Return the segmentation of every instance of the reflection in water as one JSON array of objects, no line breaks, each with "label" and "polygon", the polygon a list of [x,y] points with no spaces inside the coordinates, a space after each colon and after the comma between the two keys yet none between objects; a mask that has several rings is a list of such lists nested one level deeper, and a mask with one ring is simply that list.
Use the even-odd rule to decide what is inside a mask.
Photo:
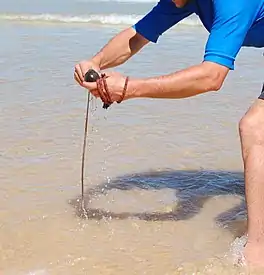
[{"label": "reflection in water", "polygon": [[[104,218],[119,219],[123,219],[134,218],[149,221],[184,220],[192,218],[200,211],[207,200],[213,197],[223,195],[233,195],[244,196],[244,181],[242,172],[216,171],[174,171],[169,170],[165,171],[154,171],[137,174],[130,174],[119,177],[113,180],[109,183],[103,184],[91,189],[86,190],[85,195],[85,209],[81,208],[80,197],[70,202],[76,208],[76,215],[82,218],[93,219],[99,220]],[[124,212],[118,213],[108,210],[95,208],[91,207],[90,203],[93,198],[103,195],[107,195],[110,190],[116,190],[127,191],[132,189],[151,190],[155,190],[170,189],[174,191],[177,198],[177,207],[173,207],[169,212]],[[243,200],[240,204],[217,216],[216,221],[220,226],[225,226],[234,231],[241,230],[235,234],[243,234],[241,227],[241,221],[245,221],[245,206]]]}]

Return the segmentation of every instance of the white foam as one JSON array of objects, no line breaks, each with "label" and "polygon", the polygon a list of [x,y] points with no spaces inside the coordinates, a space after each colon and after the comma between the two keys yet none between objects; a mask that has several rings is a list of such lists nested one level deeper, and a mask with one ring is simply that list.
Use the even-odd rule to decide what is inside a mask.
[{"label": "white foam", "polygon": [[38,270],[34,271],[30,271],[27,275],[48,275],[48,273],[44,270]]},{"label": "white foam", "polygon": [[[142,18],[145,15],[137,15],[133,14],[129,15],[111,14],[98,14],[79,16],[66,15],[56,14],[0,14],[0,20],[11,21],[36,22],[49,23],[75,23],[84,24],[90,23],[108,25],[132,25]],[[200,21],[195,18],[186,18],[179,24],[190,26],[196,26],[200,25]]]},{"label": "white foam", "polygon": [[3,274],[8,275],[49,275],[47,271],[43,269],[38,269],[40,270],[33,270],[26,273],[23,273],[15,271],[5,271],[5,273]]},{"label": "white foam", "polygon": [[231,255],[233,259],[233,264],[240,266],[245,266],[246,263],[245,258],[243,253],[245,245],[246,245],[247,241],[247,236],[245,235],[239,238],[236,238],[232,244],[230,249]]},{"label": "white foam", "polygon": [[0,17],[1,20],[18,21],[44,22],[65,23],[90,23],[113,24],[132,24],[138,20],[141,16],[133,15],[119,15],[115,14],[103,15],[98,14],[85,16],[70,16],[72,15],[67,16],[58,14],[34,14],[36,15],[30,14],[1,14]]}]

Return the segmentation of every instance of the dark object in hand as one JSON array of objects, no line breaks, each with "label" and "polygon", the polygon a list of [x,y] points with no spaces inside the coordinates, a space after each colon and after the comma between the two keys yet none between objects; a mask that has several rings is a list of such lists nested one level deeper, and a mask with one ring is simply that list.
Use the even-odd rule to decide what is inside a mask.
[{"label": "dark object in hand", "polygon": [[84,78],[86,82],[96,82],[96,80],[100,78],[100,75],[94,70],[93,69],[89,69],[85,75]]},{"label": "dark object in hand", "polygon": [[[96,82],[96,80],[100,78],[100,76],[95,70],[91,69],[89,69],[86,73],[84,77],[84,80],[87,82]],[[109,105],[105,103],[103,105],[104,110],[105,109],[106,109],[111,105]]]}]

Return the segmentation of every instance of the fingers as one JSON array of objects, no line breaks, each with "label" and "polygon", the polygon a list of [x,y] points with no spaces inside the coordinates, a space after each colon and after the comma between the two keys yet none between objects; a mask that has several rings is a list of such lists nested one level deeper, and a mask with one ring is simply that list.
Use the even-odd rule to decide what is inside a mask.
[{"label": "fingers", "polygon": [[74,78],[77,83],[81,86],[89,90],[93,96],[97,98],[100,97],[103,102],[108,104],[112,104],[111,96],[110,96],[106,82],[106,78],[108,78],[111,74],[112,73],[108,73],[108,75],[103,74],[101,79],[94,82],[86,82],[84,78],[84,76],[86,72],[89,67],[94,67],[89,65],[92,65],[87,63],[83,64],[82,62],[75,66],[74,74]]},{"label": "fingers", "polygon": [[97,85],[98,89],[97,90],[100,97],[102,101],[106,103],[107,101],[108,103],[108,100],[106,94],[104,90],[104,85],[103,87],[102,79],[101,79],[97,81]]},{"label": "fingers", "polygon": [[98,90],[92,90],[94,91],[90,91],[92,95],[96,98],[99,98],[100,96],[98,92],[96,91]]},{"label": "fingers", "polygon": [[75,66],[74,77],[75,81],[81,86],[85,88],[91,90],[89,91],[96,89],[97,87],[96,83],[94,82],[85,82],[82,70],[80,65],[79,64]]},{"label": "fingers", "polygon": [[83,87],[89,90],[89,93],[90,91],[92,95],[97,98],[100,97],[101,97],[100,94],[99,90],[98,92],[98,87],[96,82],[82,82],[82,87]]},{"label": "fingers", "polygon": [[82,82],[82,86],[87,89],[91,91],[92,93],[93,90],[97,90],[97,83],[95,82],[84,82],[86,81]]},{"label": "fingers", "polygon": [[74,73],[74,78],[77,83],[81,86],[89,90],[96,98],[99,97],[99,94],[97,90],[97,84],[95,83],[81,81],[83,80],[80,77],[79,72],[78,74],[76,70]]},{"label": "fingers", "polygon": [[81,80],[79,76],[75,71],[74,74],[74,78],[77,83],[82,86],[83,86],[83,82]]},{"label": "fingers", "polygon": [[84,72],[83,72],[81,67],[80,64],[77,64],[75,67],[75,74],[77,75],[77,79],[81,81],[79,82],[83,82],[84,80]]},{"label": "fingers", "polygon": [[109,104],[111,104],[112,103],[111,98],[109,94],[108,88],[104,77],[99,79],[95,82],[83,82],[83,86],[89,90],[96,98],[99,97],[101,98],[102,102]]}]

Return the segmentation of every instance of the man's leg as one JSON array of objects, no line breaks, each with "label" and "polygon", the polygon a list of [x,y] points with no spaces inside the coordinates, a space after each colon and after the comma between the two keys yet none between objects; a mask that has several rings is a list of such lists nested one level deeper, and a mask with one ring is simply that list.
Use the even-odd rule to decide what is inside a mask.
[{"label": "man's leg", "polygon": [[248,236],[248,241],[245,250],[245,255],[247,263],[252,266],[257,266],[264,267],[264,92],[263,90],[260,96],[240,121],[239,127],[244,165],[245,181],[245,187],[247,207],[248,217],[248,226],[247,230]]}]

